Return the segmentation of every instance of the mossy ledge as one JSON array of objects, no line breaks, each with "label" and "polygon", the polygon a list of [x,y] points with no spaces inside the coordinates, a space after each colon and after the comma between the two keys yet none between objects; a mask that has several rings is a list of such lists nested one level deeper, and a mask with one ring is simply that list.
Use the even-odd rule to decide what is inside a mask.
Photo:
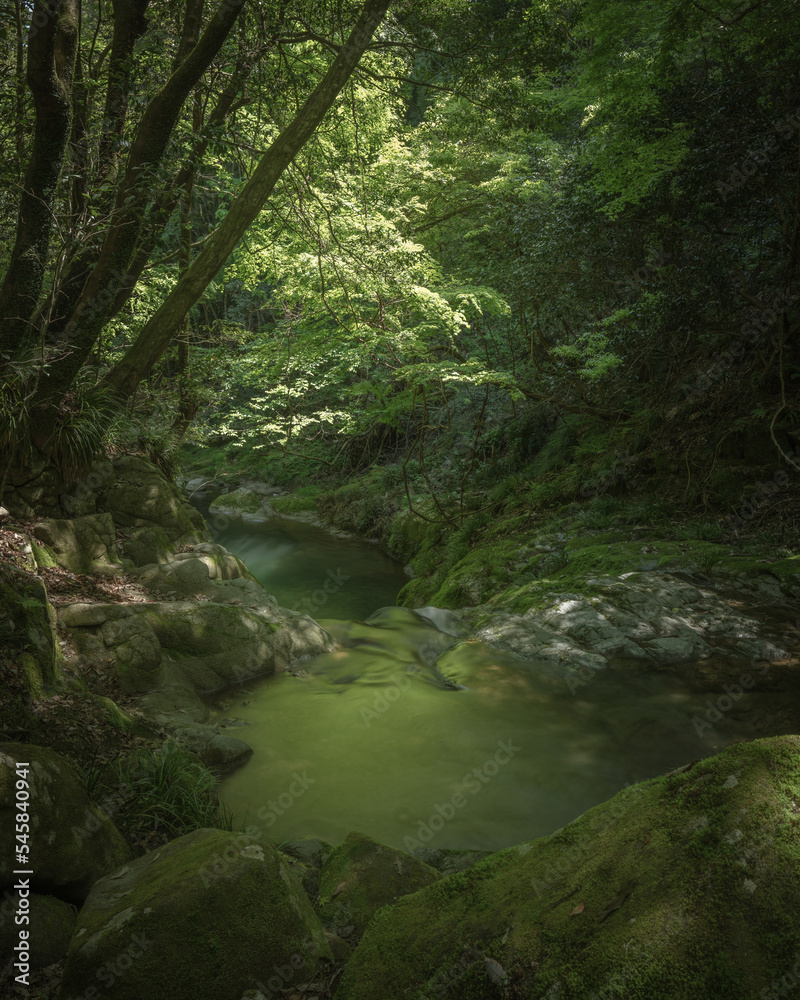
[{"label": "mossy ledge", "polygon": [[784,736],[731,746],[716,756],[626,789],[548,837],[501,851],[378,912],[346,969],[335,1000],[475,1000],[504,995],[536,1000],[598,1000],[604,998],[695,1000],[697,996],[743,1000],[770,996],[796,965],[800,952],[798,865],[800,861],[800,737]]}]

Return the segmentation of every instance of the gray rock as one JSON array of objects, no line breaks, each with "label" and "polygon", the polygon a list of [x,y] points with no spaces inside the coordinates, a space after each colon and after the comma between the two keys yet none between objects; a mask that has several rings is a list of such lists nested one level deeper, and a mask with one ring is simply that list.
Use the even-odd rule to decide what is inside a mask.
[{"label": "gray rock", "polygon": [[9,563],[0,563],[0,646],[22,668],[20,672],[30,697],[40,697],[45,689],[56,682],[58,675],[58,652],[55,611],[49,603],[46,589],[40,578]]},{"label": "gray rock", "polygon": [[709,658],[716,641],[738,639],[737,650],[742,655],[776,658],[776,647],[755,641],[761,629],[758,622],[733,611],[729,604],[710,590],[704,591],[668,574],[632,572],[617,578],[594,579],[589,583],[600,595],[546,594],[543,607],[520,614],[498,612],[493,606],[468,611],[468,615],[490,620],[479,628],[475,636],[529,658],[561,663],[566,677],[577,670],[600,669],[615,660],[650,660],[665,666],[679,666]]},{"label": "gray rock", "polygon": [[201,563],[209,587],[241,597],[236,606],[210,601],[175,601],[128,604],[79,604],[61,609],[60,622],[70,629],[74,642],[84,655],[100,660],[110,660],[125,692],[139,694],[138,706],[151,720],[172,730],[177,712],[195,721],[204,722],[210,714],[198,696],[287,668],[292,661],[329,650],[335,645],[333,638],[310,618],[277,607],[271,597],[252,581],[241,579],[228,582],[208,582],[207,567]]},{"label": "gray rock", "polygon": [[153,628],[144,615],[134,615],[125,618],[108,620],[102,625],[101,633],[105,646],[112,651],[116,662],[116,670],[123,692],[132,693],[152,690],[159,683],[162,654],[161,645]]},{"label": "gray rock", "polygon": [[163,531],[173,543],[180,544],[210,540],[201,515],[181,498],[178,487],[167,479],[155,466],[143,459],[135,456],[121,456],[113,462],[114,479],[101,496],[102,508],[112,514],[116,526],[123,528],[157,527]]},{"label": "gray rock", "polygon": [[253,753],[252,748],[242,740],[221,733],[217,727],[204,725],[187,725],[173,730],[173,739],[185,745],[197,755],[205,767],[218,774],[223,774],[238,768],[249,760]]},{"label": "gray rock", "polygon": [[164,530],[156,524],[152,526],[130,529],[124,542],[124,551],[137,567],[168,562],[173,555],[173,548],[170,538]]}]

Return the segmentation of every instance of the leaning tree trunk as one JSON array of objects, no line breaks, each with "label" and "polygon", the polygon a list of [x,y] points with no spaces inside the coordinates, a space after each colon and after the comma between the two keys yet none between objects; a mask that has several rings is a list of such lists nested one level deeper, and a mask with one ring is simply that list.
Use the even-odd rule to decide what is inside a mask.
[{"label": "leaning tree trunk", "polygon": [[165,350],[173,333],[223,265],[266,202],[282,174],[314,132],[351,76],[388,9],[388,0],[367,0],[353,30],[323,78],[308,98],[290,125],[275,139],[221,224],[207,241],[202,252],[182,276],[169,296],[145,325],[136,341],[101,383],[122,398],[129,397]]},{"label": "leaning tree trunk", "polygon": [[34,312],[42,287],[49,249],[55,193],[71,128],[71,90],[78,40],[78,20],[79,0],[35,0],[27,40],[27,80],[33,99],[35,118],[34,140],[20,198],[15,242],[0,293],[0,366],[14,356],[26,339],[30,316]]},{"label": "leaning tree trunk", "polygon": [[31,406],[37,413],[38,442],[44,444],[55,429],[60,405],[81,368],[89,356],[107,320],[108,313],[116,295],[125,282],[127,271],[136,250],[151,192],[149,180],[150,172],[160,163],[186,100],[219,51],[241,10],[245,0],[222,0],[198,42],[150,102],[141,119],[130,153],[126,171],[117,190],[111,224],[99,255],[61,336],[65,354],[41,378]]}]

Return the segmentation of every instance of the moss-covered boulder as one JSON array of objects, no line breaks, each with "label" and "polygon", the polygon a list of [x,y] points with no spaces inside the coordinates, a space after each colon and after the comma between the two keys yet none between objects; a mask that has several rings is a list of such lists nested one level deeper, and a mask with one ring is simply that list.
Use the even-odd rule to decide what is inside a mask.
[{"label": "moss-covered boulder", "polygon": [[138,568],[146,565],[167,563],[173,556],[173,547],[170,537],[163,528],[157,525],[153,525],[145,527],[132,528],[124,532],[124,540],[123,545],[124,553],[133,563]]},{"label": "moss-covered boulder", "polygon": [[[27,780],[29,825],[29,867],[33,869],[29,887],[38,893],[55,895],[71,902],[83,902],[93,883],[125,862],[130,856],[130,850],[106,812],[90,800],[80,776],[67,759],[50,749],[32,745],[5,743],[0,745],[0,890],[10,888],[18,878],[12,872],[21,866],[15,863],[15,800],[17,780]],[[18,762],[28,763],[27,774],[17,772]]]},{"label": "moss-covered boulder", "polygon": [[97,513],[71,519],[53,519],[42,521],[34,526],[34,534],[54,556],[60,566],[74,573],[114,573],[122,569],[119,553],[116,549],[114,521],[109,513]]},{"label": "moss-covered boulder", "polygon": [[503,995],[540,1000],[596,1000],[601,997],[672,1000],[718,997],[739,1000],[776,996],[775,987],[794,969],[800,947],[800,801],[800,737],[784,736],[731,746],[717,756],[628,788],[550,836],[496,854],[397,903],[376,915],[345,971],[335,1000],[393,1000],[401,998],[485,998]]},{"label": "moss-covered boulder", "polygon": [[[310,618],[278,608],[258,584],[244,580],[210,584],[224,596],[229,585],[233,594],[248,596],[246,591],[233,585],[241,582],[258,590],[264,603],[253,602],[253,607],[233,605],[216,603],[212,600],[129,604],[76,604],[59,609],[59,622],[70,630],[73,642],[83,657],[113,668],[124,691],[139,696],[137,706],[150,720],[171,730],[178,724],[207,721],[210,712],[198,696],[287,668],[293,660],[330,650],[335,643],[331,636]],[[211,755],[222,749],[219,740],[206,749]],[[240,758],[245,749],[243,745],[237,747],[236,756]],[[234,749],[233,744],[226,744],[225,756]]]},{"label": "moss-covered boulder", "polygon": [[0,909],[0,954],[4,957],[14,954],[14,948],[19,942],[19,930],[27,930],[30,949],[29,964],[32,972],[46,967],[61,959],[66,953],[77,921],[77,911],[74,906],[55,897],[31,894],[23,902],[10,893]]},{"label": "moss-covered boulder", "polygon": [[92,986],[108,1000],[200,1000],[239,1000],[247,989],[273,996],[312,977],[321,958],[332,958],[324,933],[302,889],[279,853],[244,836],[208,829],[194,832],[138,859],[96,884],[82,909],[70,948],[59,997],[63,1000],[89,996]]},{"label": "moss-covered boulder", "polygon": [[202,516],[183,499],[177,485],[168,480],[158,468],[144,459],[136,456],[121,456],[113,462],[113,479],[99,494],[98,506],[112,515],[115,525],[120,529],[156,528],[165,533],[171,543],[179,545],[210,541]]},{"label": "moss-covered boulder", "polygon": [[242,514],[246,513],[255,514],[263,513],[269,511],[269,504],[254,491],[246,488],[239,488],[216,498],[210,505],[210,511],[217,513],[225,513]]},{"label": "moss-covered boulder", "polygon": [[196,754],[204,766],[216,774],[223,774],[242,766],[253,754],[252,747],[242,740],[230,736],[220,731],[219,726],[188,724],[174,730],[173,738]]},{"label": "moss-covered boulder", "polygon": [[40,697],[45,689],[55,683],[58,677],[58,653],[55,611],[48,602],[45,585],[40,578],[9,563],[0,563],[0,659],[5,669],[15,672],[24,697]]},{"label": "moss-covered boulder", "polygon": [[143,567],[137,575],[142,584],[152,592],[169,593],[187,597],[207,590],[211,582],[236,580],[241,579],[257,584],[256,579],[241,560],[221,546],[210,543],[201,543],[184,552],[174,553],[168,558]]},{"label": "moss-covered boulder", "polygon": [[322,868],[319,887],[319,913],[326,927],[341,937],[360,937],[372,917],[379,909],[440,879],[439,872],[404,852],[381,844],[360,833],[354,832],[330,854]]}]

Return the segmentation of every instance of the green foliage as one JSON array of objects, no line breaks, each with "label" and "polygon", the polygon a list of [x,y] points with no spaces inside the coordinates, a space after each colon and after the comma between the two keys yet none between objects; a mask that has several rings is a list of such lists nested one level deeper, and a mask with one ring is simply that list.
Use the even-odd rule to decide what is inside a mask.
[{"label": "green foliage", "polygon": [[154,836],[158,839],[173,839],[193,830],[209,827],[231,828],[231,818],[224,810],[220,813],[214,776],[204,768],[195,754],[174,741],[169,741],[158,747],[141,749],[102,768],[90,768],[88,776],[88,791],[96,801],[110,805],[116,822],[133,843],[149,844]]}]

